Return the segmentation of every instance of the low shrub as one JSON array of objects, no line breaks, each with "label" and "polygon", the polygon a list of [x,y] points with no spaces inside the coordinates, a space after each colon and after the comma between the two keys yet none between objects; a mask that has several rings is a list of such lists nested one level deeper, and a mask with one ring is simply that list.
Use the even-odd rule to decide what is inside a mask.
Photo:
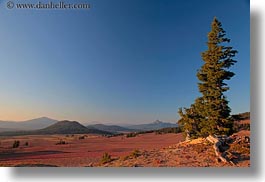
[{"label": "low shrub", "polygon": [[134,137],[138,136],[137,135],[137,133],[130,133],[126,135],[127,138]]},{"label": "low shrub", "polygon": [[18,148],[20,144],[20,141],[16,140],[15,140],[12,147],[14,148]]},{"label": "low shrub", "polygon": [[60,141],[55,144],[58,145],[64,145],[68,143],[63,140],[60,140]]},{"label": "low shrub", "polygon": [[137,149],[135,149],[131,154],[130,156],[134,158],[136,158],[140,156],[141,154],[141,152]]},{"label": "low shrub", "polygon": [[101,162],[103,164],[107,163],[112,161],[111,155],[106,152],[105,152],[102,157]]}]

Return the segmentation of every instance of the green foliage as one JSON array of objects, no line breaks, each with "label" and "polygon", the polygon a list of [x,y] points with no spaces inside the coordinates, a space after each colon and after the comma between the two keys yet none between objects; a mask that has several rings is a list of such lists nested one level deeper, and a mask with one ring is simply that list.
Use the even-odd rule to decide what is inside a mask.
[{"label": "green foliage", "polygon": [[143,131],[135,132],[136,136],[140,134],[155,133],[153,132],[157,130],[146,130],[148,131]]},{"label": "green foliage", "polygon": [[106,152],[105,152],[102,157],[101,162],[102,163],[104,164],[112,161],[111,155]]},{"label": "green foliage", "polygon": [[243,124],[236,122],[235,122],[233,126],[233,130],[236,132],[238,132],[242,130],[246,130],[250,131],[250,124],[248,123],[241,123]]},{"label": "green foliage", "polygon": [[16,140],[15,140],[12,147],[14,148],[18,148],[20,144],[20,141]]},{"label": "green foliage", "polygon": [[194,105],[193,103],[190,108],[184,108],[184,112],[182,108],[180,108],[178,112],[181,117],[181,118],[178,122],[182,129],[185,133],[189,133],[191,136],[196,137],[201,135],[199,131],[201,131],[201,127],[200,123],[203,121],[203,117],[199,114],[202,107],[202,100],[201,98],[197,98]]},{"label": "green foliage", "polygon": [[233,122],[230,115],[231,110],[228,105],[228,101],[224,93],[230,89],[224,81],[229,80],[234,76],[234,73],[227,70],[237,62],[232,58],[236,55],[237,51],[232,49],[233,48],[224,44],[229,43],[231,39],[225,38],[226,34],[222,27],[221,23],[215,17],[212,23],[212,28],[208,35],[208,50],[207,50],[201,54],[204,63],[197,73],[197,76],[199,80],[198,87],[200,92],[202,96],[196,99],[194,104],[192,104],[190,108],[179,109],[180,120],[178,122],[183,128],[184,131],[195,137],[202,136],[204,137],[210,134],[231,134],[233,126]]},{"label": "green foliage", "polygon": [[130,133],[126,135],[127,138],[134,137],[138,136],[137,135],[137,133]]},{"label": "green foliage", "polygon": [[68,144],[68,143],[61,139],[60,140],[60,141],[55,144],[58,145],[63,145]]},{"label": "green foliage", "polygon": [[136,149],[133,151],[128,155],[123,157],[122,160],[124,161],[129,159],[136,158],[142,155],[142,153],[137,149]]},{"label": "green foliage", "polygon": [[164,128],[153,131],[157,134],[161,134],[174,133],[180,133],[181,131],[180,127],[172,127],[168,128]]}]

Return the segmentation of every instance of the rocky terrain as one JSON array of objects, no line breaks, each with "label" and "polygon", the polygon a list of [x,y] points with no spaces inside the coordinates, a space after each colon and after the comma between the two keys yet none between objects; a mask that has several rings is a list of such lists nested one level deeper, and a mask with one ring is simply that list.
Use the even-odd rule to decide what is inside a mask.
[{"label": "rocky terrain", "polygon": [[245,137],[250,137],[250,131],[241,131],[231,136],[232,142],[226,147],[228,148],[224,151],[229,162],[223,162],[216,156],[214,148],[212,143],[203,138],[196,139],[189,141],[185,141],[165,148],[150,150],[135,150],[129,155],[109,160],[108,162],[95,164],[96,166],[113,167],[178,167],[250,167],[250,145],[249,141],[245,141]]}]

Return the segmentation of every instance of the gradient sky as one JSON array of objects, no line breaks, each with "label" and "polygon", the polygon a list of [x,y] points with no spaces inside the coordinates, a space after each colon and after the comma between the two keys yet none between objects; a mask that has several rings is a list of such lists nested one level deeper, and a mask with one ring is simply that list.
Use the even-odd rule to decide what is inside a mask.
[{"label": "gradient sky", "polygon": [[188,107],[200,93],[198,93],[196,72],[203,63],[200,54],[207,49],[206,40],[214,15],[221,21],[227,33],[227,37],[231,38],[231,45],[240,52],[236,58],[239,62],[231,69],[237,74],[228,83],[231,89],[226,94],[230,102],[232,113],[250,111],[250,78],[249,1],[243,0],[201,0],[99,0],[81,1],[74,2],[91,2],[91,10],[9,10],[5,7],[6,1],[0,1],[0,120],[24,120],[44,116],[59,119],[65,119],[83,121],[93,121],[117,123],[146,123],[157,119],[170,122],[176,122],[178,118],[177,111],[179,107]]}]

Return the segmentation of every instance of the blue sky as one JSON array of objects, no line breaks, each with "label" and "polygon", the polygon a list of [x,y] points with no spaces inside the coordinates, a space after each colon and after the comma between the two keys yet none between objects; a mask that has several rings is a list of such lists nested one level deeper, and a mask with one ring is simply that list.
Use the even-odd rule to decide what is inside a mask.
[{"label": "blue sky", "polygon": [[8,10],[5,6],[6,2],[1,0],[0,7],[0,110],[0,120],[23,120],[42,116],[46,116],[58,119],[66,119],[82,121],[93,121],[117,123],[145,123],[158,119],[170,122],[176,122],[178,118],[177,111],[179,107],[188,107],[200,93],[198,93],[196,72],[203,63],[200,54],[207,49],[206,40],[214,15],[221,21],[227,33],[227,37],[231,38],[231,45],[240,52],[236,58],[238,62],[232,69],[236,74],[229,83],[230,91],[226,93],[233,113],[250,111],[250,76],[249,1],[237,0],[224,0],[220,1],[206,0],[201,1],[195,0],[125,0],[91,0],[92,1],[74,1],[91,3],[91,10]]}]

